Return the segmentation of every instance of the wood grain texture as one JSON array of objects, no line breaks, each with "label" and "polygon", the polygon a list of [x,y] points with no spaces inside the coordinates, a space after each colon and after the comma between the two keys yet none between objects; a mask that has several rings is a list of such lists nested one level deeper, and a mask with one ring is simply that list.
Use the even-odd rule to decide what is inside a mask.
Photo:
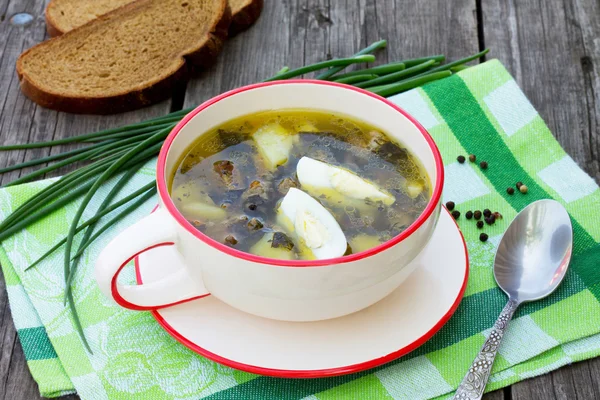
[{"label": "wood grain texture", "polygon": [[[600,114],[598,64],[600,60],[600,9],[596,0],[552,1],[553,7],[541,7],[547,2],[514,0],[482,2],[478,21],[477,0],[429,0],[420,2],[396,0],[266,0],[262,16],[252,28],[228,41],[217,63],[183,88],[172,107],[177,110],[179,104],[194,106],[222,92],[270,77],[284,65],[294,68],[327,58],[346,56],[379,39],[388,39],[388,49],[378,53],[377,65],[389,61],[443,52],[451,60],[476,52],[481,44],[492,48],[491,56],[499,58],[513,74],[568,152],[596,178],[600,178],[599,163],[600,139],[598,118]],[[0,83],[0,143],[47,140],[125,124],[168,112],[172,104],[168,102],[135,112],[106,117],[63,114],[37,107],[19,93],[14,64],[21,51],[45,38],[43,19],[44,0],[4,0],[0,5]],[[559,399],[600,399],[600,358],[574,365],[484,396],[484,400]],[[4,283],[0,278],[0,400],[39,398],[36,385],[29,374],[9,312]],[[48,149],[0,153],[0,167],[47,154]],[[36,17],[34,22],[26,27],[13,27],[8,21],[16,12],[28,12]],[[5,175],[0,183],[16,178],[19,173]],[[58,153],[62,148],[52,148],[51,153]]]},{"label": "wood grain texture", "polygon": [[491,392],[483,396],[483,400],[509,400],[509,397],[505,396],[505,393],[503,389],[492,392]]}]

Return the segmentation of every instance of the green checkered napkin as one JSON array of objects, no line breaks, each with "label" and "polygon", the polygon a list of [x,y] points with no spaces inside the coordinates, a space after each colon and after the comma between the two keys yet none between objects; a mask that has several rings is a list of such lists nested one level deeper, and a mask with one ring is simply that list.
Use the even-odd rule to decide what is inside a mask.
[{"label": "green checkered napkin", "polygon": [[[0,249],[0,260],[6,281],[13,318],[32,374],[38,383],[42,394],[50,397],[76,391],[83,399],[324,399],[368,398],[395,399],[448,398],[459,383],[507,299],[495,285],[492,273],[493,256],[501,234],[518,211],[531,201],[551,197],[563,203],[572,217],[575,237],[574,254],[568,274],[559,290],[545,300],[525,305],[518,311],[501,347],[488,388],[492,390],[556,369],[566,364],[600,355],[600,190],[593,180],[580,169],[558,144],[540,117],[499,61],[490,61],[419,89],[396,96],[392,99],[418,119],[433,136],[441,150],[446,168],[445,200],[453,200],[461,211],[487,208],[500,211],[505,218],[485,230],[491,237],[485,244],[478,240],[479,232],[473,220],[458,219],[470,252],[470,277],[465,297],[453,318],[427,343],[409,355],[373,370],[346,376],[323,379],[299,380],[262,377],[224,367],[197,355],[178,343],[162,330],[149,313],[124,310],[108,302],[95,285],[92,270],[95,257],[112,236],[150,211],[155,202],[151,201],[104,236],[86,255],[74,284],[75,301],[94,354],[85,351],[76,333],[69,313],[62,304],[64,283],[61,251],[27,273],[25,267],[66,234],[68,225],[77,207],[70,205],[3,243]],[[40,182],[0,190],[0,212],[3,217],[47,183]],[[472,163],[459,164],[455,158],[460,155],[475,154],[490,164],[485,171]],[[507,195],[506,188],[521,180],[529,187],[529,194]],[[136,187],[153,179],[153,165],[148,165],[136,178]]]}]

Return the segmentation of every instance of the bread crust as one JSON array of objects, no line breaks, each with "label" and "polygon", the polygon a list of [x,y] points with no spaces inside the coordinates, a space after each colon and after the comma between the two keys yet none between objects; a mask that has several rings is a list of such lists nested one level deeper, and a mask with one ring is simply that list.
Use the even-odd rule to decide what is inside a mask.
[{"label": "bread crust", "polygon": [[229,28],[229,36],[234,36],[242,31],[247,29],[256,22],[256,20],[260,17],[264,4],[263,0],[251,0],[248,4],[239,11],[233,14],[231,24]]},{"label": "bread crust", "polygon": [[45,13],[46,29],[50,37],[54,37],[62,35],[64,33],[58,26],[52,15],[51,9],[55,7],[54,0],[51,0],[48,4],[46,8]]},{"label": "bread crust", "polygon": [[[233,36],[247,29],[256,22],[256,20],[260,17],[264,4],[264,0],[252,0],[237,12],[232,14],[231,23],[229,29],[229,36]],[[51,37],[59,36],[65,33],[56,22],[52,16],[54,14],[50,11],[55,7],[55,0],[51,0],[48,4],[45,11],[46,28],[48,33]]]},{"label": "bread crust", "polygon": [[[231,20],[231,13],[227,0],[221,0],[220,18],[205,37],[199,38],[197,48],[186,54],[181,55],[180,65],[171,73],[163,79],[152,82],[139,89],[105,97],[68,96],[58,93],[51,93],[38,86],[23,72],[22,59],[32,50],[48,42],[43,42],[27,50],[18,57],[16,68],[22,92],[33,101],[44,107],[60,111],[83,114],[111,114],[135,110],[153,104],[171,97],[174,88],[179,84],[188,80],[190,75],[190,67],[205,67],[211,64],[219,53],[228,34],[228,30]],[[135,1],[101,16],[89,22],[83,26],[91,25],[138,6],[139,1]],[[76,33],[77,28],[60,36],[64,38]],[[48,41],[57,40],[61,38],[53,38]]]}]

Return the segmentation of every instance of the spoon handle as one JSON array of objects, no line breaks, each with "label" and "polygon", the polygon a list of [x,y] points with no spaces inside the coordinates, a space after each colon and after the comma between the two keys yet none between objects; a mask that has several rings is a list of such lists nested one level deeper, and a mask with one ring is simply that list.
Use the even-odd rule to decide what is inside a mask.
[{"label": "spoon handle", "polygon": [[468,372],[459,386],[453,399],[456,400],[476,400],[482,398],[501,340],[510,321],[519,304],[516,300],[510,298],[496,322],[490,334],[479,353],[471,365]]}]

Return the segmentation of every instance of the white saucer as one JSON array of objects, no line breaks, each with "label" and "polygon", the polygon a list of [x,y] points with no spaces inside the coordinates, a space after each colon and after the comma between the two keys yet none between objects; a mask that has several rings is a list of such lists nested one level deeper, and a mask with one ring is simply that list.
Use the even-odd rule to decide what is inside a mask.
[{"label": "white saucer", "polygon": [[[357,372],[389,362],[419,347],[434,335],[449,319],[460,303],[466,286],[469,268],[465,242],[457,226],[447,210],[443,208],[438,224],[430,242],[424,250],[413,262],[421,264],[411,276],[394,292],[376,304],[361,311],[341,318],[316,322],[285,322],[266,319],[239,311],[210,296],[152,312],[160,325],[177,340],[192,350],[210,359],[233,368],[263,375],[302,378],[331,376]],[[180,263],[178,254],[169,246],[155,248],[142,254],[136,260],[137,281],[152,282],[174,268],[161,268],[165,263]]]}]

